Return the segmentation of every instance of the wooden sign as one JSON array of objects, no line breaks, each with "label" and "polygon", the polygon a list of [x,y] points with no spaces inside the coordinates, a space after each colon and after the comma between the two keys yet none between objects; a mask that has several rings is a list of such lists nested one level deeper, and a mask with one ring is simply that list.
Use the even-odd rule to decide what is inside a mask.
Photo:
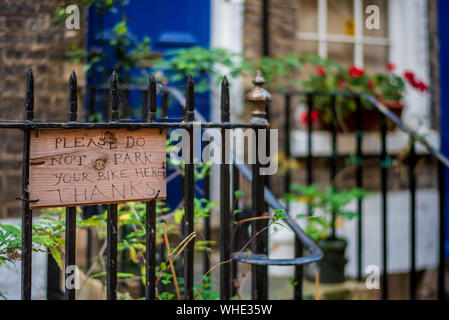
[{"label": "wooden sign", "polygon": [[116,203],[128,201],[143,201],[152,200],[157,194],[157,199],[166,199],[166,136],[164,130],[147,128],[133,130],[123,129],[54,129],[38,130],[38,137],[32,131],[30,145],[30,199],[39,201],[30,203],[31,208],[42,208],[111,203]]}]

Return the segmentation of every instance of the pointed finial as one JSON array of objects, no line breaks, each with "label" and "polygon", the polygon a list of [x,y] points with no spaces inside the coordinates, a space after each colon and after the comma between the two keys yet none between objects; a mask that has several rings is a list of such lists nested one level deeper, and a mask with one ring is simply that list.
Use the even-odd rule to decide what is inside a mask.
[{"label": "pointed finial", "polygon": [[272,98],[269,92],[264,89],[263,86],[265,82],[261,71],[257,71],[256,77],[253,81],[254,87],[246,96],[248,102],[252,102],[252,115],[251,122],[256,123],[267,124],[266,115],[266,107],[269,102],[271,102]]},{"label": "pointed finial", "polygon": [[148,93],[148,117],[151,123],[156,121],[157,114],[156,93],[156,79],[153,73],[151,73],[149,78]]},{"label": "pointed finial", "polygon": [[185,115],[185,119],[187,122],[194,121],[194,81],[192,76],[188,74],[187,78],[186,97]]},{"label": "pointed finial", "polygon": [[222,81],[221,88],[221,121],[224,122],[229,122],[230,120],[230,116],[229,95],[229,84],[226,76],[225,76]]},{"label": "pointed finial", "polygon": [[110,79],[110,99],[111,119],[113,121],[118,121],[118,109],[119,105],[118,86],[118,78],[115,70],[114,70]]},{"label": "pointed finial", "polygon": [[68,117],[70,122],[76,121],[77,117],[77,80],[75,71],[72,71],[72,72],[69,79],[69,110]]},{"label": "pointed finial", "polygon": [[25,120],[33,120],[34,116],[34,77],[33,73],[31,69],[30,68],[27,74],[26,94],[25,101]]}]

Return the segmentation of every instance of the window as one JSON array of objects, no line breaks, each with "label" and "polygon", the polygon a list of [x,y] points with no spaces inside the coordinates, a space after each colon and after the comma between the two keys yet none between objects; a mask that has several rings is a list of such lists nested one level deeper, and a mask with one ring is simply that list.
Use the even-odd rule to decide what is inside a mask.
[{"label": "window", "polygon": [[[340,0],[336,1],[326,0],[300,0],[300,10],[298,39],[299,37],[299,52],[306,54],[314,53],[322,57],[337,61],[346,66],[356,65],[365,68],[368,72],[385,71],[385,67],[389,59],[389,51],[390,41],[388,37],[388,0]],[[365,13],[366,8],[371,5],[375,5],[379,8],[380,20],[380,29],[369,30],[365,25],[365,20],[370,15]]]}]

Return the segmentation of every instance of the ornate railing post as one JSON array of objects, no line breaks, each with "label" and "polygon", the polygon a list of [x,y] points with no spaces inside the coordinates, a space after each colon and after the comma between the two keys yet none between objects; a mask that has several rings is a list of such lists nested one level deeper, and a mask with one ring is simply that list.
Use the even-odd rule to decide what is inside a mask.
[{"label": "ornate railing post", "polygon": [[[260,124],[268,126],[269,124],[266,118],[267,113],[266,111],[267,105],[271,100],[271,94],[263,88],[265,81],[260,71],[258,71],[256,77],[253,81],[254,87],[247,95],[247,101],[251,103],[251,123],[256,124]],[[252,209],[254,217],[258,217],[263,216],[266,211],[266,207],[264,199],[264,194],[265,180],[264,176],[260,174],[261,165],[258,153],[259,142],[259,131],[268,129],[258,129],[255,135],[255,147],[251,150],[255,153],[255,162],[252,166],[253,179],[252,182]],[[252,265],[252,299],[265,300],[268,298],[268,270],[266,266],[256,266]],[[261,254],[268,254],[268,230],[260,231],[268,226],[268,220],[264,219],[253,221],[251,228],[251,236],[256,238],[252,246],[253,252]]]}]

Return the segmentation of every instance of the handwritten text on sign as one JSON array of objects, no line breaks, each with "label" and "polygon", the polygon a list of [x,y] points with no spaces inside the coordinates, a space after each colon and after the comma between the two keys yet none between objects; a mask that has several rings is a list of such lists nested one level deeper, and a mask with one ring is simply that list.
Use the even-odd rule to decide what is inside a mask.
[{"label": "handwritten text on sign", "polygon": [[134,201],[153,200],[159,190],[158,199],[166,199],[166,137],[165,132],[158,129],[145,128],[136,130],[118,129],[76,129],[72,130],[60,129],[39,130],[38,136],[31,132],[30,161],[30,199],[39,201],[30,203],[31,208],[40,208]]}]

